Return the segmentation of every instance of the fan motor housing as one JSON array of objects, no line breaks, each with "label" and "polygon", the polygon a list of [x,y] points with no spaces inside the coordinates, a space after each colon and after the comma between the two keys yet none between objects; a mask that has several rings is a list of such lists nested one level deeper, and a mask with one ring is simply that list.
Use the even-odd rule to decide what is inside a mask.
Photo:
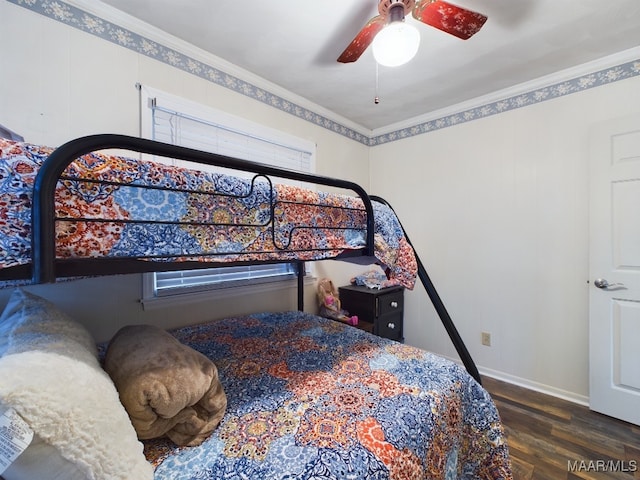
[{"label": "fan motor housing", "polygon": [[415,4],[415,0],[380,0],[378,6],[378,10],[380,15],[386,18],[390,15],[390,11],[393,9],[394,10],[401,5],[404,7],[404,15],[406,15],[413,10]]}]

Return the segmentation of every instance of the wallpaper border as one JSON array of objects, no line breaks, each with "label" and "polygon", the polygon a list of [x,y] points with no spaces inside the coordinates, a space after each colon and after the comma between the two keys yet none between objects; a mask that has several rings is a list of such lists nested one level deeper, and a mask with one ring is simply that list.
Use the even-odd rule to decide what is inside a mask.
[{"label": "wallpaper border", "polygon": [[640,59],[614,66],[502,99],[382,134],[368,136],[251,83],[136,33],[60,0],[7,0],[7,1],[96,36],[199,77],[353,140],[368,146],[375,146],[423,134],[557,98],[640,75]]},{"label": "wallpaper border", "polygon": [[418,124],[371,137],[369,145],[374,146],[399,140],[472,121],[539,103],[608,84],[640,75],[640,59],[607,68],[523,93],[457,112]]}]

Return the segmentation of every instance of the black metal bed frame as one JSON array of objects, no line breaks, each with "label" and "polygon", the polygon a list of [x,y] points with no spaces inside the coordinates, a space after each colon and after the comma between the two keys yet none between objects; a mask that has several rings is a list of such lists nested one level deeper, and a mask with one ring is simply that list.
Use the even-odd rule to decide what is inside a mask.
[{"label": "black metal bed frame", "polygon": [[[53,283],[56,278],[93,275],[103,275],[203,268],[246,264],[269,263],[269,261],[209,261],[203,262],[191,261],[167,262],[168,257],[190,257],[184,254],[163,255],[158,258],[120,257],[88,258],[56,258],[55,222],[63,219],[56,217],[54,195],[58,181],[65,180],[100,183],[102,181],[64,177],[63,172],[77,158],[85,154],[104,149],[120,149],[248,172],[263,177],[271,184],[270,176],[353,191],[362,201],[366,218],[366,245],[363,249],[347,251],[335,258],[374,257],[374,220],[372,200],[391,206],[382,198],[368,195],[364,189],[356,183],[334,178],[292,171],[226,156],[124,135],[102,134],[83,137],[70,141],[56,149],[47,159],[38,172],[34,186],[32,213],[32,266],[17,270],[21,276],[30,271],[34,283]],[[480,383],[481,379],[475,364],[416,252],[418,275],[467,371]],[[297,260],[298,309],[303,310],[303,290],[304,262]],[[270,262],[291,262],[291,259]],[[273,216],[273,201],[270,209]],[[80,222],[87,219],[74,219]],[[238,254],[243,252],[224,252]],[[283,250],[290,251],[284,245]],[[221,226],[226,224],[211,224]]]}]

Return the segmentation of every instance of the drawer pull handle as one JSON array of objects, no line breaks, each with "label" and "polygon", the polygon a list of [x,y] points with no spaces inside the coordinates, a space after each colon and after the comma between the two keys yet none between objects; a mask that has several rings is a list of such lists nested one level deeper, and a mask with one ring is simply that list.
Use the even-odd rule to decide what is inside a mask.
[{"label": "drawer pull handle", "polygon": [[395,323],[391,322],[389,323],[387,324],[389,325],[387,325],[389,329],[395,329]]},{"label": "drawer pull handle", "polygon": [[398,306],[398,302],[396,301],[392,301],[391,303],[390,301],[390,306],[393,308],[397,308]]}]

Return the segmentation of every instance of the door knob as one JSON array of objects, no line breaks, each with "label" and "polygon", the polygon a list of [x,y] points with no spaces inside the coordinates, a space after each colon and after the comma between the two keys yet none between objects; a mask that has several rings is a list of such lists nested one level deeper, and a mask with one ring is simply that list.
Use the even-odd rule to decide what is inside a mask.
[{"label": "door knob", "polygon": [[610,288],[613,287],[624,287],[624,284],[620,283],[614,283],[610,284],[606,279],[599,278],[595,279],[594,284],[597,288],[604,289]]}]

